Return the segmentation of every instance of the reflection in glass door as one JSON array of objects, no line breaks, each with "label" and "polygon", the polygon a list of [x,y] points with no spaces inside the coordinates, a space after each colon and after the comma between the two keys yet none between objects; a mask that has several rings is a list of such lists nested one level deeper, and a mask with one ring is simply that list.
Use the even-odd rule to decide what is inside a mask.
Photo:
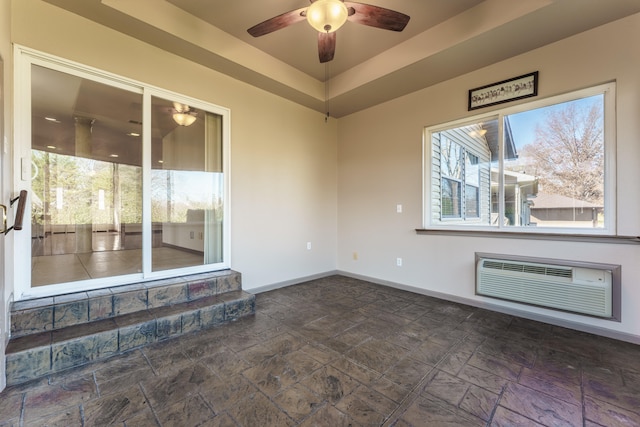
[{"label": "reflection in glass door", "polygon": [[[31,160],[32,172],[31,211],[32,287],[142,272],[140,223],[142,218],[142,94],[36,65],[31,65]],[[138,229],[137,235],[130,231]]]},{"label": "reflection in glass door", "polygon": [[185,104],[152,96],[152,167],[151,180],[152,270],[157,271],[219,263],[223,262],[223,235],[224,187],[222,153],[222,116],[194,108]]},{"label": "reflection in glass door", "polygon": [[24,54],[20,74],[31,77],[18,86],[18,98],[28,101],[18,114],[28,114],[30,119],[19,120],[26,126],[17,126],[16,137],[27,136],[29,154],[21,158],[21,182],[29,192],[30,236],[23,233],[15,246],[25,253],[31,252],[29,276],[28,259],[20,259],[20,268],[16,268],[16,282],[26,284],[18,292],[22,295],[48,295],[80,291],[206,271],[228,267],[229,246],[226,195],[229,189],[225,177],[228,162],[227,153],[229,112],[224,108],[150,87],[115,76],[58,61],[47,61]]}]

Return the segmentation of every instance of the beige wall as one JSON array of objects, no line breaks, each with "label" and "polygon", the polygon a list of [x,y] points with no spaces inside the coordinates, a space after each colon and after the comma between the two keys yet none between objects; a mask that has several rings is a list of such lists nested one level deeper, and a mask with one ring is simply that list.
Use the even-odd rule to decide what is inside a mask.
[{"label": "beige wall", "polygon": [[[231,109],[231,228],[232,240],[231,267],[243,274],[243,287],[249,289],[319,274],[335,269],[337,215],[336,194],[336,155],[337,125],[335,121],[325,122],[323,115],[158,49],[37,0],[13,0],[13,42],[21,45],[222,106]],[[307,242],[312,242],[312,249],[307,251]]]},{"label": "beige wall", "polygon": [[[535,308],[524,308],[528,314],[549,316],[561,322],[576,322],[592,329],[601,328],[640,342],[640,245],[625,245],[472,237],[417,235],[413,229],[422,227],[422,133],[424,126],[438,124],[476,114],[467,112],[467,89],[538,70],[540,74],[538,99],[610,81],[617,80],[617,126],[618,232],[623,235],[640,236],[640,193],[637,189],[640,181],[640,49],[631,46],[640,38],[640,15],[636,15],[528,53],[341,119],[339,123],[338,177],[339,235],[338,270],[418,289],[426,293],[440,293],[480,305],[490,303],[503,308],[515,308],[513,304],[474,296],[474,252],[485,252],[622,264],[622,322],[618,323]],[[403,267],[396,267],[396,257],[403,257]],[[403,214],[396,213],[396,204],[403,204]],[[353,259],[353,252],[358,252],[358,260]]]}]

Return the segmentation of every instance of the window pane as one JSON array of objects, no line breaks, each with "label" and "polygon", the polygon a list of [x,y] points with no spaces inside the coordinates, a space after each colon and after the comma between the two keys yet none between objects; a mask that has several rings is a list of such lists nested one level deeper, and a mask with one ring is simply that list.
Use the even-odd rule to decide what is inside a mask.
[{"label": "window pane", "polygon": [[479,186],[479,162],[478,157],[472,154],[466,152],[465,171],[465,183],[469,185]]},{"label": "window pane", "polygon": [[479,212],[478,208],[479,204],[479,190],[477,186],[465,185],[465,216],[468,218],[476,218],[479,216]]},{"label": "window pane", "polygon": [[[222,262],[223,185],[222,154],[222,116],[156,97],[152,97],[152,174],[151,191],[153,240],[152,245],[152,270],[156,271]],[[185,115],[175,117],[176,112]],[[191,118],[191,123],[182,120]]]},{"label": "window pane", "polygon": [[510,225],[519,226],[604,228],[604,132],[603,111],[604,95],[598,95],[511,115],[505,117],[505,143],[511,142],[517,155],[510,158],[505,157],[505,208]]},{"label": "window pane", "polygon": [[442,138],[441,151],[441,175],[460,180],[462,179],[462,150],[461,146],[447,138]]},{"label": "window pane", "polygon": [[434,222],[445,220],[442,224],[471,225],[490,224],[496,217],[497,208],[492,203],[492,195],[494,181],[493,170],[498,168],[491,162],[497,162],[499,142],[498,137],[498,120],[494,119],[483,122],[455,127],[431,134],[432,153],[432,208],[431,217]]},{"label": "window pane", "polygon": [[142,98],[140,94],[42,67],[32,65],[32,152],[32,287],[141,272],[140,242],[125,235],[125,225],[140,224],[142,195],[141,184],[141,142]]},{"label": "window pane", "polygon": [[442,181],[442,217],[460,217],[461,215],[460,202],[461,204],[460,193],[460,183],[449,179],[444,178]]}]

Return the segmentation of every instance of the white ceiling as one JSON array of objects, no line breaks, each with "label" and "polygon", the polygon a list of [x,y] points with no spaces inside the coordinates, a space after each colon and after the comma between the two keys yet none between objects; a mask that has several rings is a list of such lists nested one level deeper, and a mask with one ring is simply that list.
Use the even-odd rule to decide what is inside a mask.
[{"label": "white ceiling", "polygon": [[411,19],[403,32],[397,33],[348,22],[338,30],[335,59],[326,65],[319,63],[317,51],[317,33],[304,21],[259,38],[253,38],[245,31],[252,26],[276,15],[309,5],[306,0],[46,0],[50,3],[191,60],[324,113],[327,94],[325,80],[329,79],[328,93],[332,116],[340,117],[494,63],[631,14],[640,12],[640,0],[367,0],[368,4],[389,8],[409,15]]}]

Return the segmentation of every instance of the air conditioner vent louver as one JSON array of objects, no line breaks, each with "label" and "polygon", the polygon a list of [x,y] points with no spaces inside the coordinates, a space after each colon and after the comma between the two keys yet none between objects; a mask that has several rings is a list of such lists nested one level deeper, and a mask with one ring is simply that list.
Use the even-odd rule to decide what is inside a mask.
[{"label": "air conditioner vent louver", "polygon": [[484,260],[484,268],[500,270],[506,271],[521,272],[533,274],[546,275],[550,276],[567,278],[571,279],[573,276],[573,269],[569,267],[560,267],[548,266],[537,264],[533,264],[488,260]]},{"label": "air conditioner vent louver", "polygon": [[484,268],[488,268],[502,270],[504,263],[502,262],[485,259],[484,261],[483,259],[484,264]]},{"label": "air conditioner vent louver", "polygon": [[544,275],[547,274],[547,268],[542,266],[526,265],[523,268],[523,272],[534,274]]},{"label": "air conditioner vent louver", "polygon": [[562,277],[571,279],[572,277],[573,279],[573,269],[569,268],[568,269],[556,268],[547,268],[545,274],[549,276]]},{"label": "air conditioner vent louver", "polygon": [[515,271],[519,272],[523,271],[524,266],[520,264],[503,263],[503,270],[510,271]]},{"label": "air conditioner vent louver", "polygon": [[520,260],[479,258],[476,271],[476,293],[481,295],[550,308],[608,318],[612,317],[612,276],[611,271],[592,268],[530,262],[525,259]]}]

